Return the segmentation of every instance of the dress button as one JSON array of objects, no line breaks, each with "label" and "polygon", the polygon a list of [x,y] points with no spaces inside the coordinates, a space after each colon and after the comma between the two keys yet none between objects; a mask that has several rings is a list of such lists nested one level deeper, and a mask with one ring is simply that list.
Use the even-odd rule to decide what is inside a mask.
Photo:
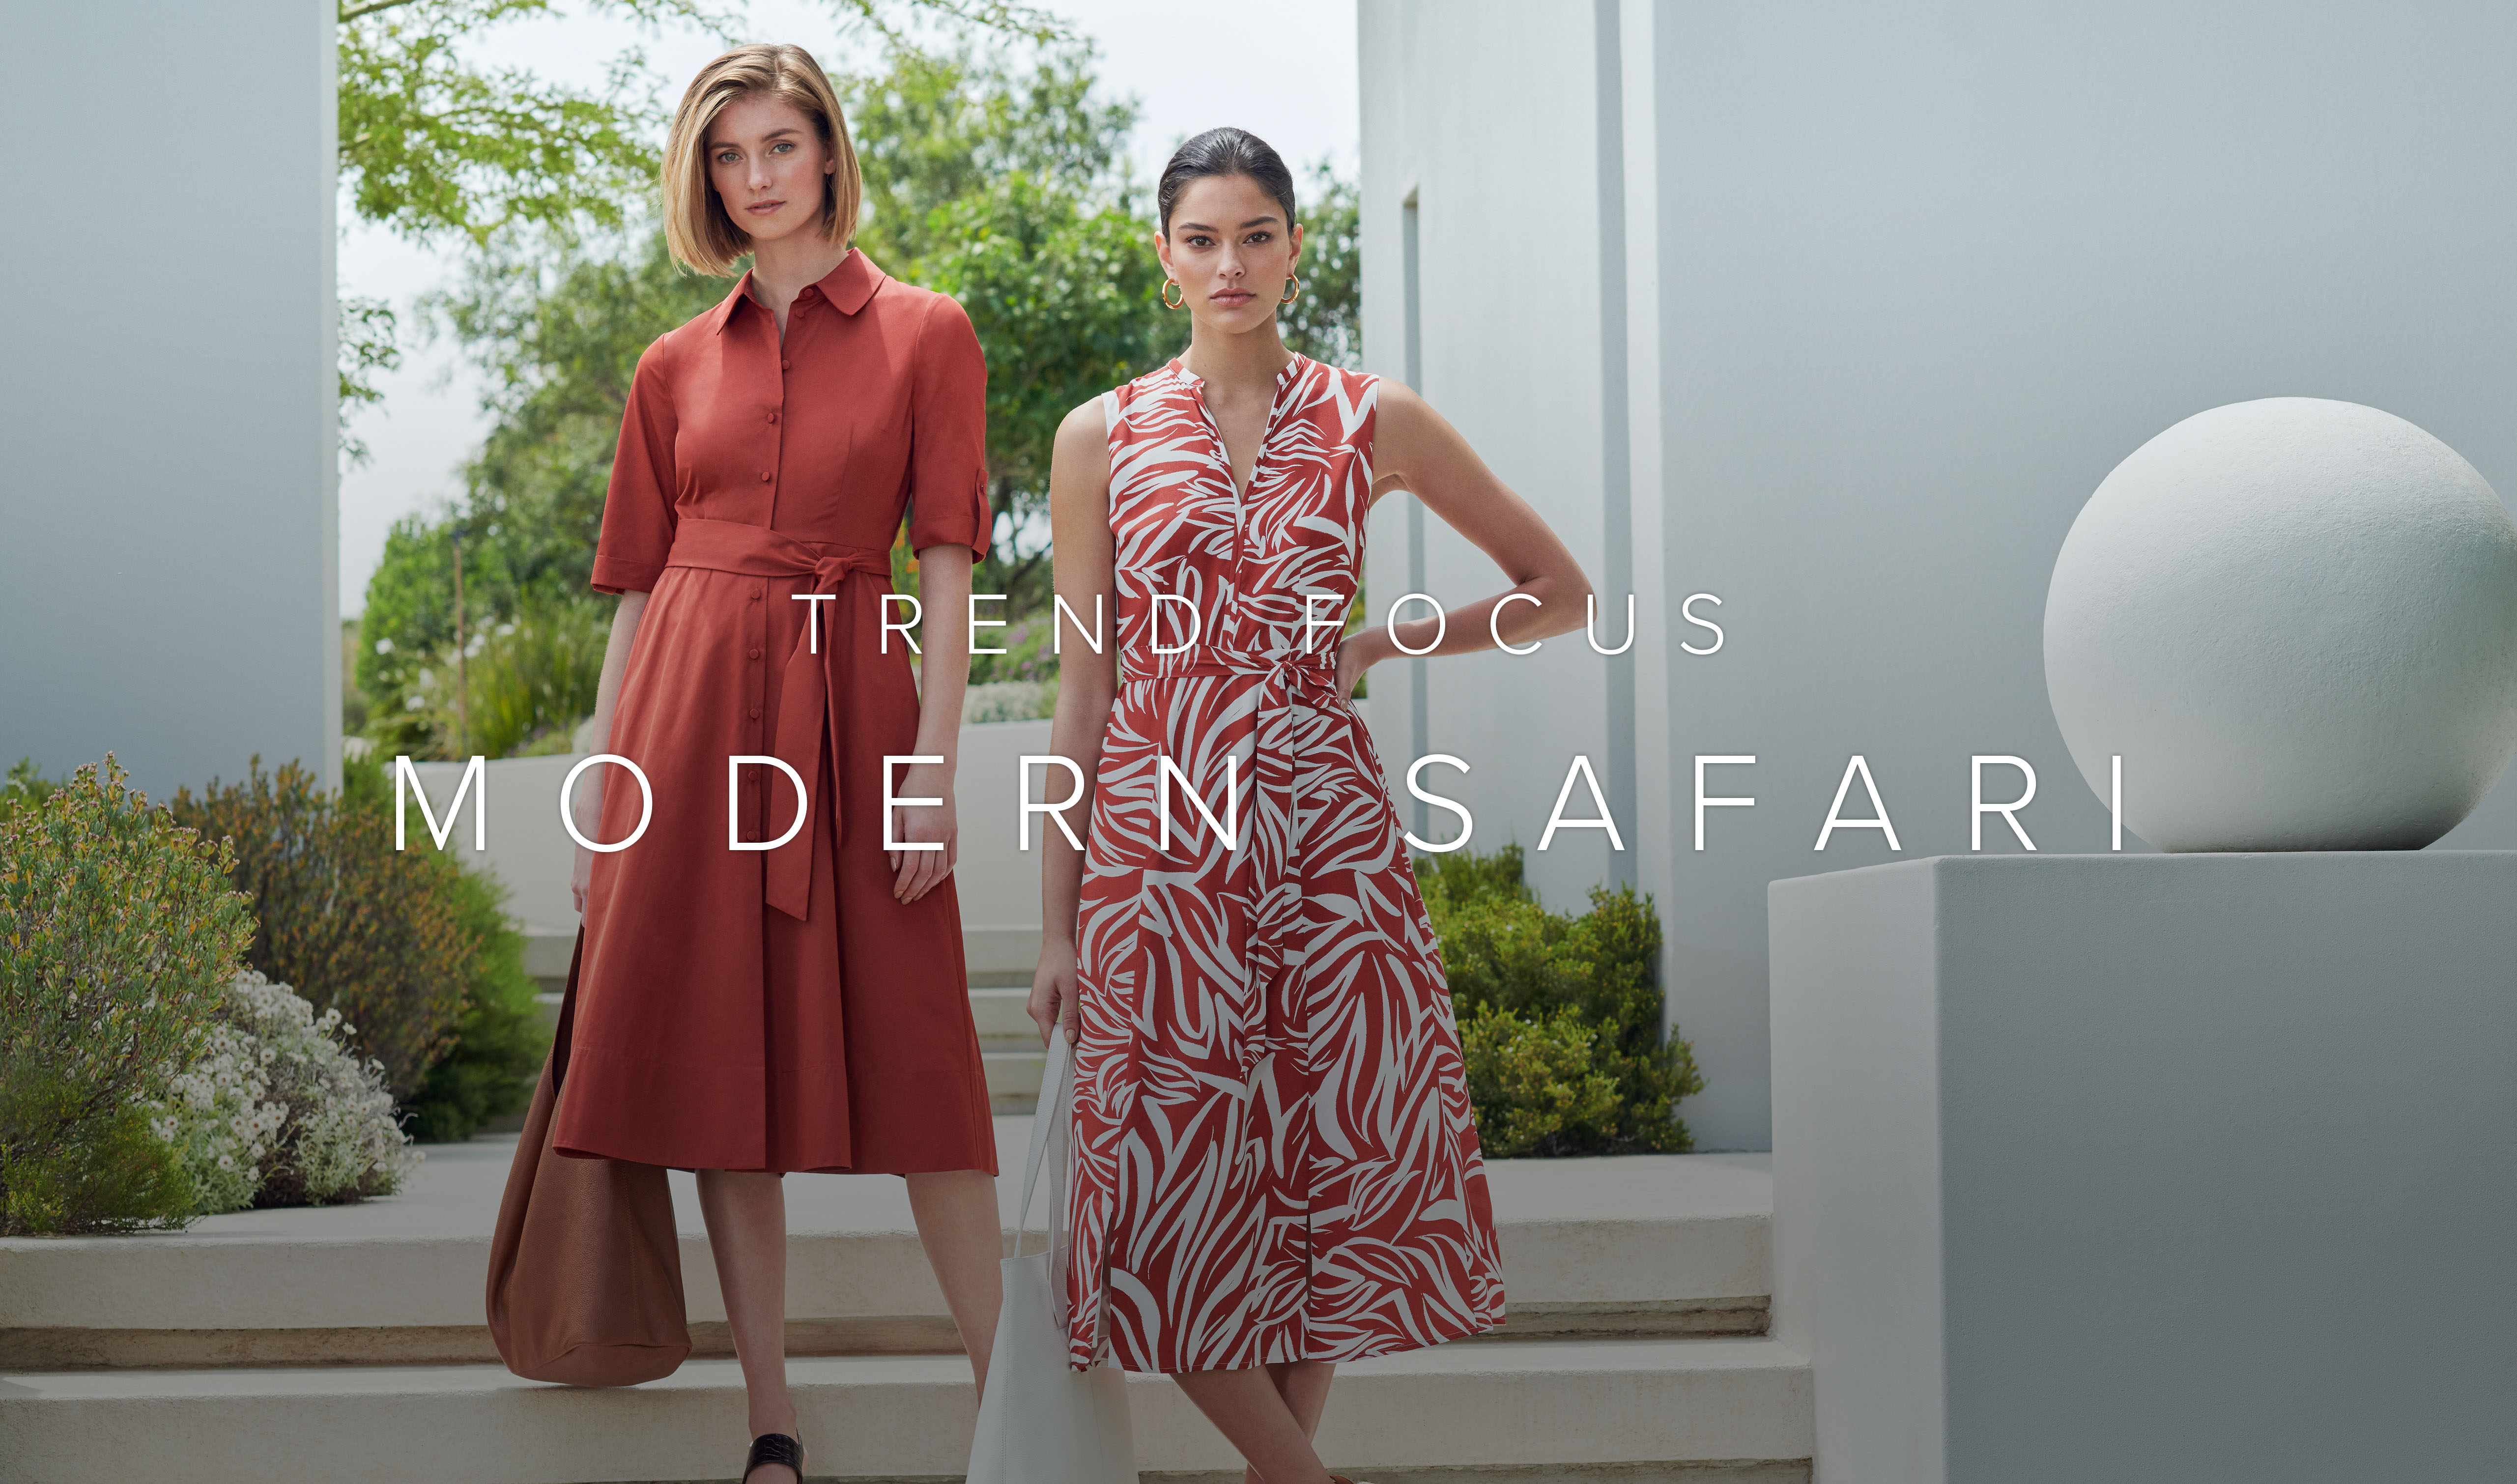
[{"label": "dress button", "polygon": [[761,482],[766,483],[771,482],[773,475],[767,471],[763,471],[760,475]]},{"label": "dress button", "polygon": [[749,657],[756,660],[761,657],[761,652],[759,648],[755,647],[749,650]]},{"label": "dress button", "polygon": [[754,719],[758,718],[760,714],[760,707],[754,706],[749,709],[749,716]]},{"label": "dress button", "polygon": [[751,601],[759,601],[763,595],[763,591],[759,589],[754,589],[749,595]]},{"label": "dress button", "polygon": [[782,359],[781,364],[782,370],[791,368],[791,360],[788,360]]},{"label": "dress button", "polygon": [[778,412],[773,411],[768,414],[768,422],[774,425],[779,422],[780,416]]}]

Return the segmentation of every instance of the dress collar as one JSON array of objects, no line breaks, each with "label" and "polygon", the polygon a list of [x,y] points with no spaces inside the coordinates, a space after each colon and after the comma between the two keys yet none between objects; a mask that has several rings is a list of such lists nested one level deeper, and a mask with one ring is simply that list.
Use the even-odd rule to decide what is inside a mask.
[{"label": "dress collar", "polygon": [[[1205,380],[1184,365],[1184,355],[1172,359],[1163,369],[1168,371],[1180,381],[1202,393]],[[1301,353],[1289,351],[1289,360],[1276,376],[1274,385],[1279,391],[1297,376],[1299,368],[1308,360]]]},{"label": "dress collar", "polygon": [[[853,248],[826,276],[807,288],[806,293],[817,291],[842,313],[852,316],[861,310],[887,276],[859,250]],[[721,333],[735,313],[746,303],[755,303],[749,291],[753,274],[747,270],[723,301],[710,312],[711,332]]]}]

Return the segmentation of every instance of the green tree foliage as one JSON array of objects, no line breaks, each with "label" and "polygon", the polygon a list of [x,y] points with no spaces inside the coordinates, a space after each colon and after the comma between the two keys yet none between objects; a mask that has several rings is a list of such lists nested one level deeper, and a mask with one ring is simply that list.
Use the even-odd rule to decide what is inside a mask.
[{"label": "green tree foliage", "polygon": [[[1435,929],[1453,999],[1462,1016],[1464,1047],[1482,1140],[1491,1132],[1499,1153],[1551,1155],[1685,1150],[1692,1141],[1674,1108],[1704,1085],[1686,1042],[1665,1033],[1656,970],[1663,935],[1653,904],[1628,887],[1591,889],[1591,911],[1579,916],[1549,912],[1524,884],[1519,847],[1510,844],[1490,857],[1460,853],[1418,859],[1419,882]],[[1593,1074],[1605,1078],[1614,1106],[1602,1103]]]},{"label": "green tree foliage", "polygon": [[[656,127],[662,116],[654,82],[635,51],[615,59],[600,92],[554,85],[522,68],[486,68],[467,59],[463,43],[498,26],[562,14],[556,0],[337,0],[339,176],[357,217],[422,243],[452,235],[479,247],[521,226],[571,233],[588,225],[618,227],[654,177]],[[340,305],[340,388],[344,412],[379,400],[373,374],[399,363],[396,316],[381,300],[350,298]],[[688,0],[580,0],[575,13],[620,16],[651,23],[679,20],[722,32],[728,19]]]},{"label": "green tree foliage", "polygon": [[1329,162],[1320,161],[1298,186],[1297,207],[1305,235],[1300,267],[1301,291],[1295,303],[1279,311],[1280,329],[1291,349],[1323,362],[1352,369],[1361,367],[1360,306],[1359,200],[1354,183],[1338,178]]},{"label": "green tree foliage", "polygon": [[1056,426],[1073,406],[1152,367],[1173,352],[1185,326],[1167,322],[1159,303],[1161,276],[1123,150],[1136,117],[1135,105],[1100,95],[1088,46],[1047,48],[1021,65],[1002,56],[942,58],[899,50],[880,75],[849,80],[846,100],[864,169],[867,206],[858,243],[888,273],[956,297],[969,314],[987,360],[991,494],[998,518],[990,559],[974,576],[976,590],[1008,593],[1016,615],[1047,605],[1047,473]]},{"label": "green tree foliage", "polygon": [[[386,755],[451,756],[454,541],[462,539],[467,640],[509,623],[573,649],[545,670],[570,694],[586,689],[584,629],[608,630],[611,608],[587,589],[606,489],[634,364],[649,343],[724,297],[726,283],[682,273],[669,261],[660,233],[650,233],[628,254],[606,254],[581,245],[550,258],[507,248],[477,258],[462,288],[439,306],[490,373],[494,426],[466,472],[468,495],[460,512],[437,519],[410,516],[396,524],[368,586],[361,625],[356,680],[370,708],[369,732]],[[515,740],[564,731],[591,710],[590,697],[570,716],[568,694],[508,688],[472,709],[520,709],[537,717]],[[474,735],[471,750],[501,757],[514,748],[493,730]],[[598,674],[602,643],[591,643],[591,663]]]},{"label": "green tree foliage", "polygon": [[[339,0],[339,134],[341,179],[360,217],[419,239],[452,232],[481,246],[511,226],[570,229],[584,223],[617,227],[656,168],[653,139],[661,108],[637,52],[614,60],[605,88],[596,93],[553,84],[523,68],[483,68],[466,58],[461,42],[499,25],[562,13],[555,0]],[[727,21],[688,0],[578,0],[579,14],[623,16],[643,21],[687,21],[721,30]]]},{"label": "green tree foliage", "polygon": [[[480,249],[521,228],[567,237],[588,228],[620,230],[650,197],[665,109],[661,78],[634,48],[613,59],[601,89],[556,85],[524,67],[485,67],[467,55],[466,43],[500,26],[572,15],[690,25],[731,42],[744,15],[742,0],[716,5],[691,0],[336,0],[339,175],[359,218],[422,242],[453,235]],[[960,32],[993,32],[1048,41],[1065,35],[1063,24],[1043,11],[1003,0],[831,0],[834,17],[900,39],[906,22],[929,19]],[[341,389],[345,410],[377,400],[371,374],[397,361],[394,315],[379,301],[352,299],[341,306]]]},{"label": "green tree foliage", "polygon": [[68,784],[41,790],[12,786],[17,802],[0,811],[0,1233],[109,1230],[182,1221],[195,1197],[177,1152],[151,1127],[148,1107],[203,1050],[224,991],[253,934],[246,901],[229,883],[233,856],[225,845],[198,836],[126,785],[126,776],[111,757],[78,770]]}]

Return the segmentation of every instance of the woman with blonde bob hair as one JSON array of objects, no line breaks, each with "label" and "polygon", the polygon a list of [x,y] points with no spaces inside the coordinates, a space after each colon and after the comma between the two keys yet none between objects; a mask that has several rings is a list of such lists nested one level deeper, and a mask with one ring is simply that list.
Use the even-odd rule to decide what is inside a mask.
[{"label": "woman with blonde bob hair", "polygon": [[[806,1463],[784,1368],[785,1172],[901,1173],[919,1234],[979,1378],[984,1378],[999,1301],[995,1132],[961,955],[953,775],[967,664],[970,572],[992,532],[985,488],[985,365],[969,320],[953,299],[892,280],[851,246],[860,195],[858,165],[836,96],[813,58],[796,46],[752,45],[716,58],[689,84],[671,126],[661,179],[670,250],[694,271],[727,276],[747,253],[753,265],[719,305],[659,339],[638,360],[614,465],[591,582],[620,598],[598,687],[594,749],[617,761],[576,792],[576,889],[585,923],[571,1057],[551,1138],[559,1153],[694,1169],[750,1411],[749,1484],[800,1482]],[[905,521],[924,602],[892,595],[890,549]],[[884,615],[906,609],[923,659],[883,639]]]}]

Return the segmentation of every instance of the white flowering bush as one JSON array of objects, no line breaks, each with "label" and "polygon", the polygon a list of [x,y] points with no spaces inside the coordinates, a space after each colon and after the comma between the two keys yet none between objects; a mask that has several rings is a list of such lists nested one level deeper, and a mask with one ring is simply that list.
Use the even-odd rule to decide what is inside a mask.
[{"label": "white flowering bush", "polygon": [[381,1062],[354,1057],[342,1044],[352,1031],[335,1008],[317,1015],[310,1002],[249,968],[230,982],[209,1050],[190,1071],[173,1079],[155,1128],[178,1151],[196,1187],[203,1214],[259,1207],[331,1204],[392,1193],[420,1157],[398,1123]]},{"label": "white flowering bush", "polygon": [[197,1214],[216,1214],[251,1207],[263,1180],[263,1165],[286,1121],[285,1106],[266,1099],[270,1079],[266,1068],[275,1052],[224,1020],[211,1028],[205,1052],[190,1071],[169,1078],[163,1110],[150,1121],[153,1133],[174,1149],[194,1186]]}]

